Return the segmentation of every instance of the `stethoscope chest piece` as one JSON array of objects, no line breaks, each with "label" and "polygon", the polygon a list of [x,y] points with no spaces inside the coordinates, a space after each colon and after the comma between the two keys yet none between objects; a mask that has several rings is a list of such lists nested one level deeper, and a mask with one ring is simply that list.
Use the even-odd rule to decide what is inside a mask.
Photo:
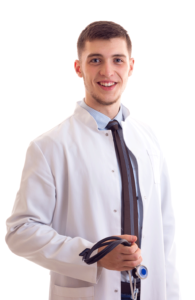
[{"label": "stethoscope chest piece", "polygon": [[[106,238],[105,238],[96,243],[91,249],[87,248],[79,254],[79,256],[83,256],[82,260],[83,260],[88,264],[92,264],[96,262],[102,258],[116,247],[117,245],[122,244],[125,246],[131,246],[131,243],[130,243],[126,240],[116,236],[111,236]],[[138,290],[136,287],[136,279],[146,279],[148,276],[148,270],[145,266],[141,265],[137,265],[133,270],[128,270],[129,278],[130,281],[131,297],[133,300],[137,300]],[[90,256],[93,251],[105,245],[107,245],[107,247],[103,247],[105,248],[93,256],[91,258]],[[134,279],[134,287],[133,289],[132,279],[132,275]],[[117,241],[112,241],[113,239]]]},{"label": "stethoscope chest piece", "polygon": [[132,275],[135,279],[139,278],[142,279],[146,279],[148,276],[148,270],[145,266],[141,265],[139,265],[132,270]]}]

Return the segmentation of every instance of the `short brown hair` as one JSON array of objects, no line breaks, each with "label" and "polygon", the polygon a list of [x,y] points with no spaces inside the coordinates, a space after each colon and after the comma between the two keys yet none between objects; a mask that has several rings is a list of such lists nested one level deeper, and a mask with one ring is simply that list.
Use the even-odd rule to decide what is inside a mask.
[{"label": "short brown hair", "polygon": [[97,21],[88,25],[81,33],[78,39],[77,44],[77,49],[78,57],[80,60],[83,49],[84,51],[86,41],[91,41],[99,39],[108,40],[112,38],[116,38],[120,37],[125,39],[127,44],[127,48],[129,52],[130,58],[131,56],[132,48],[132,44],[129,36],[126,30],[120,25],[116,23],[109,21]]}]

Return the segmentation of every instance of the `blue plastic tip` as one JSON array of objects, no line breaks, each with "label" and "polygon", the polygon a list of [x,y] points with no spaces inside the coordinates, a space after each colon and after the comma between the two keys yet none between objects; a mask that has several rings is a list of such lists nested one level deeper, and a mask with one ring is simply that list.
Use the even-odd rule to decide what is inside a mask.
[{"label": "blue plastic tip", "polygon": [[145,269],[141,269],[141,275],[145,276],[147,272],[146,271]]}]

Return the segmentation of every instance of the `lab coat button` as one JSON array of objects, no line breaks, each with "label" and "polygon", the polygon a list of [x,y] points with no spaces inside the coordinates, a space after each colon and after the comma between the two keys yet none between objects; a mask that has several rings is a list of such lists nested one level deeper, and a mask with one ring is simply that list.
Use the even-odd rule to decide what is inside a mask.
[{"label": "lab coat button", "polygon": [[116,292],[118,292],[117,288],[115,291]]},{"label": "lab coat button", "polygon": [[108,136],[108,133],[104,134],[107,136]]},{"label": "lab coat button", "polygon": [[114,210],[114,212],[117,212],[117,210]]},{"label": "lab coat button", "polygon": [[114,170],[111,171],[114,172]]}]

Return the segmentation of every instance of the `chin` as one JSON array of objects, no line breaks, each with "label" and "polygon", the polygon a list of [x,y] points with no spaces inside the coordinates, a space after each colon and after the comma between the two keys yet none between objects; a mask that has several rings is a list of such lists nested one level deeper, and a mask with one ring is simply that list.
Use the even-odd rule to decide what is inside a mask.
[{"label": "chin", "polygon": [[111,105],[117,102],[120,98],[120,96],[116,97],[116,96],[110,99],[99,99],[101,104],[102,101],[102,104],[109,105]]},{"label": "chin", "polygon": [[109,100],[105,99],[106,100],[98,98],[97,98],[95,99],[99,104],[106,105],[111,105],[117,102],[118,100],[119,99],[112,100],[114,99]]}]

